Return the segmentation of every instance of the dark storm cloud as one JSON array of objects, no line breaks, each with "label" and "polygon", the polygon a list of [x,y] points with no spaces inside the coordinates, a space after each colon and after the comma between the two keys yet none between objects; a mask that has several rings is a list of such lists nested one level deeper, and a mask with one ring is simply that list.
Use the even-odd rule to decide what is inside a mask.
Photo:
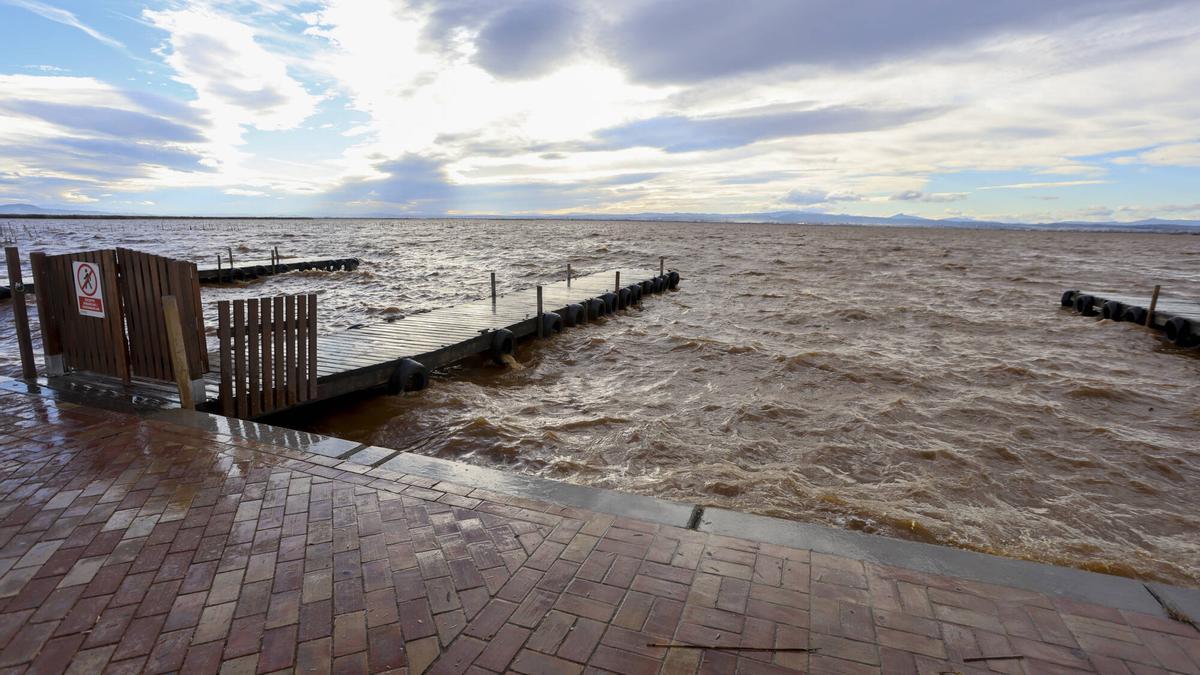
[{"label": "dark storm cloud", "polygon": [[461,28],[477,33],[475,62],[494,75],[504,78],[527,78],[544,74],[554,69],[558,62],[575,57],[587,25],[586,15],[579,3],[568,0],[504,0],[489,2],[474,0],[426,0],[421,3],[429,13],[430,20],[424,40],[432,48],[442,48],[455,30]]},{"label": "dark storm cloud", "polygon": [[576,8],[553,0],[539,0],[519,4],[502,12],[486,25],[476,41],[477,50],[475,61],[494,75],[511,78],[531,77],[543,74],[552,69],[557,61],[570,54],[577,45],[582,25],[582,16]]},{"label": "dark storm cloud", "polygon": [[1184,3],[1188,0],[1006,0],[1002,2],[976,2],[968,0],[852,0],[739,0],[647,0],[604,31],[600,39],[613,59],[624,64],[637,80],[659,82],[690,82],[789,65],[857,66],[962,44],[1010,31],[1027,31],[1063,25],[1099,15],[1142,12]]},{"label": "dark storm cloud", "polygon": [[779,138],[825,134],[864,132],[901,126],[917,120],[930,118],[945,111],[941,108],[920,108],[897,110],[877,110],[858,107],[838,106],[812,110],[707,118],[692,118],[680,116],[670,116],[647,119],[600,131],[596,134],[598,141],[591,149],[609,150],[643,146],[656,147],[672,153],[735,148],[759,141]]},{"label": "dark storm cloud", "polygon": [[145,113],[108,107],[65,104],[22,99],[18,100],[0,101],[0,110],[36,118],[78,131],[98,133],[116,137],[169,142],[199,142],[203,140],[202,134],[195,128],[173,121]]}]

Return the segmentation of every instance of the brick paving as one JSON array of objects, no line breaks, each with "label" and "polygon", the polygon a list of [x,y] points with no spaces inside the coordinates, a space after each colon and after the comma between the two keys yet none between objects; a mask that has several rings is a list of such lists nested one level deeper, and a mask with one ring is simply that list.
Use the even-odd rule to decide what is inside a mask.
[{"label": "brick paving", "polygon": [[[0,394],[0,668],[3,672],[366,673],[380,672],[655,673],[935,673],[1200,672],[1200,634],[1190,626],[1161,618],[765,543],[726,538],[344,463],[275,446],[17,394]],[[663,643],[741,648],[720,650],[651,647]],[[1020,658],[963,661],[988,655]]]}]

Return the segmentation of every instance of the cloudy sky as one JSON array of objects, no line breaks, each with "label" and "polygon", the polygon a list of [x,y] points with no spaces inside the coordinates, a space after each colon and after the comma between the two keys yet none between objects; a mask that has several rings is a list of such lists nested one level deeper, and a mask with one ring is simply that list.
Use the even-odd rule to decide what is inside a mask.
[{"label": "cloudy sky", "polygon": [[738,0],[372,0],[163,2],[0,0],[0,202],[25,202],[47,207],[163,214],[347,215],[812,211],[1026,220],[1200,218],[1200,3],[1195,0]]}]

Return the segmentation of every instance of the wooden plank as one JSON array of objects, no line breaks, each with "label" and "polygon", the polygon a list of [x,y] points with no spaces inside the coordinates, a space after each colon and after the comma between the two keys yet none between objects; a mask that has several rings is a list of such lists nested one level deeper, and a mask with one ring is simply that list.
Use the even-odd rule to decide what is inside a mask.
[{"label": "wooden plank", "polygon": [[264,414],[276,410],[274,395],[272,349],[272,302],[270,298],[264,298],[261,303],[261,332],[262,378],[262,406]]},{"label": "wooden plank", "polygon": [[194,403],[191,392],[191,381],[184,338],[184,331],[175,296],[165,296],[163,300],[165,328],[167,332],[173,366],[181,407],[185,409],[194,409]]},{"label": "wooden plank", "polygon": [[294,295],[284,297],[285,311],[285,336],[284,340],[285,358],[285,369],[287,380],[286,391],[286,406],[295,405],[297,399],[296,374],[296,342],[295,338],[296,328],[295,324],[296,318],[296,299]]},{"label": "wooden plank", "polygon": [[220,356],[220,373],[219,398],[223,415],[232,417],[235,413],[235,404],[232,391],[233,366],[231,350],[230,302],[222,299],[218,304],[218,333]]},{"label": "wooden plank", "polygon": [[236,416],[244,419],[249,411],[246,387],[245,300],[233,300],[233,332],[235,404]]},{"label": "wooden plank", "polygon": [[47,259],[44,253],[36,252],[30,255],[30,259],[35,288],[43,291],[35,293],[39,324],[42,336],[43,352],[48,368],[53,358],[62,358],[61,319],[59,309],[61,302],[53,302],[54,290],[51,284]]},{"label": "wooden plank", "polygon": [[296,300],[296,362],[295,366],[296,396],[296,402],[302,402],[308,399],[308,360],[307,356],[308,340],[308,320],[307,313],[308,307],[307,302],[303,296],[293,296]]},{"label": "wooden plank", "polygon": [[310,322],[309,329],[309,347],[308,352],[309,358],[308,399],[316,399],[318,395],[318,377],[317,373],[318,365],[317,314],[317,294],[308,294],[307,299],[309,307],[308,317]]},{"label": "wooden plank", "polygon": [[276,409],[281,409],[287,406],[286,396],[285,329],[285,304],[283,296],[277,296],[272,299],[273,307],[273,318],[274,324],[272,328],[274,342],[273,359],[275,368],[274,389],[274,405]]},{"label": "wooden plank", "polygon": [[259,348],[260,344],[259,331],[259,299],[247,299],[247,329],[249,414],[252,418],[261,415],[262,392],[260,386],[260,375]]}]

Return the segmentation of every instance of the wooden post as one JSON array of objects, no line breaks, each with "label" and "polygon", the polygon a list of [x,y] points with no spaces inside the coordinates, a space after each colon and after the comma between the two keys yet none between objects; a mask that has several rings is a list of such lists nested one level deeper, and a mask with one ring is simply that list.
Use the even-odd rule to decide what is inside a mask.
[{"label": "wooden post", "polygon": [[659,259],[660,263],[660,276],[662,276],[665,272],[665,257],[662,256],[661,255]]},{"label": "wooden post", "polygon": [[220,283],[222,279],[222,257],[218,252],[217,257],[217,275],[216,282]]},{"label": "wooden post", "polygon": [[195,404],[192,394],[192,386],[179,309],[176,299],[173,295],[166,295],[161,298],[172,367],[179,394],[181,408],[190,410],[194,410]]},{"label": "wooden post", "polygon": [[5,251],[11,295],[13,302],[13,315],[22,367],[22,377],[26,379],[34,379],[37,374],[33,353],[31,333],[29,327],[28,316],[19,253],[17,247],[6,247]]},{"label": "wooden post", "polygon": [[221,299],[218,303],[218,328],[219,344],[220,378],[219,396],[221,404],[222,414],[231,418],[235,412],[235,404],[232,385],[233,379],[233,363],[231,345],[231,330],[230,301]]},{"label": "wooden post", "polygon": [[540,338],[544,337],[543,297],[543,287],[539,285],[536,287],[537,307],[537,336]]},{"label": "wooden post", "polygon": [[572,271],[572,267],[569,262],[567,265],[567,286],[569,289],[571,285]]},{"label": "wooden post", "polygon": [[234,280],[234,260],[231,247],[227,247],[228,260],[229,264],[229,281],[232,283]]},{"label": "wooden post", "polygon": [[1161,287],[1160,285],[1155,285],[1152,295],[1146,318],[1146,322],[1145,325],[1152,328],[1154,315]]},{"label": "wooden post", "polygon": [[490,274],[491,294],[492,304],[495,305],[497,300],[496,287],[496,277],[495,272],[491,272]]},{"label": "wooden post", "polygon": [[47,376],[56,376],[64,374],[63,346],[59,316],[54,309],[53,290],[50,286],[49,275],[45,253],[36,252],[29,255],[35,286],[35,296],[37,301],[39,322],[41,330]]},{"label": "wooden post", "polygon": [[620,289],[620,271],[615,271],[615,283],[614,292],[617,296],[617,300],[616,304],[618,309],[622,308],[621,302]]}]

